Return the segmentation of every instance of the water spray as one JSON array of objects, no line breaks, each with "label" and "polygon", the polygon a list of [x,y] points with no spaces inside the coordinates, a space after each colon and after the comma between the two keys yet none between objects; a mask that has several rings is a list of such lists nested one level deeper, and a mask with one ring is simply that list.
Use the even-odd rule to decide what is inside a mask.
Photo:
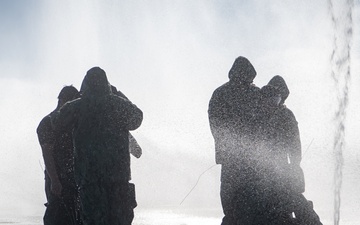
[{"label": "water spray", "polygon": [[328,0],[329,9],[331,17],[333,29],[334,29],[333,44],[333,50],[331,56],[331,76],[336,87],[337,101],[337,106],[334,118],[335,124],[335,131],[333,147],[335,158],[334,185],[334,225],[339,225],[340,219],[341,194],[344,159],[343,158],[343,151],[345,147],[345,124],[346,114],[349,98],[349,87],[351,76],[351,65],[350,61],[351,49],[351,43],[353,32],[352,25],[353,27],[353,22],[352,13],[354,5],[354,0],[344,0],[338,1],[332,0]]}]

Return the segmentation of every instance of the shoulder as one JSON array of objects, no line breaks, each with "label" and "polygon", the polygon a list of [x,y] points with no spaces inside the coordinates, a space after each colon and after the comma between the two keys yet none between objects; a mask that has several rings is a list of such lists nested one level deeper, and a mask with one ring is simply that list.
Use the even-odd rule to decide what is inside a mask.
[{"label": "shoulder", "polygon": [[220,97],[221,96],[226,95],[227,91],[228,93],[231,88],[229,82],[227,82],[225,83],[214,90],[213,95],[212,93],[212,98]]},{"label": "shoulder", "polygon": [[255,92],[259,92],[260,90],[260,88],[254,84],[252,84],[249,86],[249,90]]},{"label": "shoulder", "polygon": [[297,125],[297,121],[293,112],[288,108],[284,105],[283,105],[278,112],[281,116],[283,119],[284,120],[291,123],[296,123]]},{"label": "shoulder", "polygon": [[37,128],[37,133],[40,144],[51,143],[53,139],[54,128],[52,124],[51,117],[51,113],[43,118]]},{"label": "shoulder", "polygon": [[111,108],[122,112],[126,111],[134,113],[136,111],[141,111],[139,108],[128,99],[120,96],[111,94],[112,95],[107,96],[107,103]]},{"label": "shoulder", "polygon": [[106,101],[112,105],[119,105],[123,106],[125,103],[125,105],[132,104],[131,101],[126,98],[123,97],[118,95],[112,94],[111,94],[105,98],[107,99]]},{"label": "shoulder", "polygon": [[125,97],[120,95],[115,94],[111,94],[107,96],[110,100],[117,101],[127,101],[129,100]]},{"label": "shoulder", "polygon": [[261,97],[260,88],[255,85],[256,84],[252,84],[246,87],[248,88],[245,91],[246,95],[247,95],[251,98],[255,99],[259,99]]},{"label": "shoulder", "polygon": [[81,107],[80,108],[81,99],[75,99],[75,100],[65,103],[60,109],[57,115],[56,120],[56,125],[60,125],[60,127],[66,126],[69,122],[73,120],[73,118],[77,117],[78,113],[79,112]]},{"label": "shoulder", "polygon": [[51,124],[50,118],[48,114],[47,116],[42,119],[39,124],[36,130],[37,134],[39,135],[45,132],[47,131],[45,130],[48,130]]},{"label": "shoulder", "polygon": [[295,116],[293,112],[288,108],[284,105],[283,110],[284,114],[287,115],[287,116],[295,119]]},{"label": "shoulder", "polygon": [[70,111],[78,107],[81,102],[81,99],[79,98],[68,102],[63,105],[59,111],[61,112],[59,113],[67,112],[65,111]]},{"label": "shoulder", "polygon": [[81,104],[79,103],[83,100],[80,98],[76,98],[78,99],[75,99],[66,103],[64,106],[66,105],[75,106],[79,104]]},{"label": "shoulder", "polygon": [[229,89],[231,88],[231,86],[229,82],[227,82],[223,84],[222,85],[215,89],[214,93],[218,93],[225,92]]},{"label": "shoulder", "polygon": [[51,128],[51,114],[49,114],[45,116],[40,122],[37,128],[37,132],[38,134],[44,132],[45,132],[49,129]]}]

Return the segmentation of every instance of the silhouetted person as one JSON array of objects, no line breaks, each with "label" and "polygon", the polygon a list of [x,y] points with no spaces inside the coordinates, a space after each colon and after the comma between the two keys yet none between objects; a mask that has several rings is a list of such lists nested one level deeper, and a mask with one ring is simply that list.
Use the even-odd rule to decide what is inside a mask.
[{"label": "silhouetted person", "polygon": [[75,161],[74,165],[75,179],[79,189],[81,209],[81,216],[85,225],[94,224],[98,225],[113,224],[127,225],[131,223],[134,217],[133,210],[136,205],[134,184],[129,183],[130,171],[129,136],[129,130],[134,130],[138,128],[142,121],[142,111],[128,100],[112,94],[111,89],[104,70],[98,67],[94,67],[88,71],[83,81],[81,89],[82,94],[81,98],[64,105],[60,111],[58,122],[60,129],[72,125],[73,127],[74,151]]},{"label": "silhouetted person", "polygon": [[[247,182],[248,174],[248,163],[245,154],[252,149],[251,142],[253,139],[253,120],[260,97],[259,88],[252,84],[253,80],[256,75],[256,71],[248,59],[240,56],[235,61],[229,72],[229,81],[215,90],[210,100],[208,112],[211,130],[215,143],[215,147],[216,163],[222,165],[221,176],[221,187],[220,194],[224,215],[222,222],[223,225],[231,224],[236,224],[234,216],[235,214],[233,202],[236,191],[243,188]],[[240,203],[244,199],[238,199]]]},{"label": "silhouetted person", "polygon": [[[278,106],[272,115],[269,119],[268,124],[269,129],[272,130],[273,135],[272,146],[275,152],[279,154],[285,154],[285,156],[276,158],[278,164],[283,165],[283,170],[277,170],[282,172],[276,176],[280,178],[279,183],[279,189],[286,187],[282,196],[289,206],[290,212],[294,212],[297,224],[317,225],[321,224],[320,219],[313,209],[312,202],[308,201],[302,194],[305,190],[305,181],[303,172],[300,166],[301,158],[301,145],[298,124],[292,111],[284,105],[285,101],[289,95],[290,92],[284,79],[281,76],[277,75],[270,80],[268,84],[276,88],[280,94],[281,100]],[[283,209],[287,207],[279,207]]]},{"label": "silhouetted person", "polygon": [[43,220],[45,225],[67,225],[81,224],[78,215],[77,199],[78,195],[73,172],[73,146],[71,130],[64,130],[64,132],[56,133],[55,124],[60,108],[67,102],[79,97],[79,93],[75,87],[71,86],[65,86],[58,95],[58,104],[55,110],[42,119],[37,129],[38,138],[42,149],[45,165],[45,189],[47,200],[46,206],[47,206]]},{"label": "silhouetted person", "polygon": [[278,148],[278,152],[282,152],[287,155],[285,160],[288,164],[289,168],[288,174],[292,179],[290,180],[293,190],[299,193],[303,193],[305,190],[305,185],[304,176],[302,170],[300,166],[302,153],[301,148],[300,134],[299,132],[298,123],[292,111],[284,104],[290,92],[287,86],[285,80],[281,76],[277,75],[270,80],[268,84],[276,88],[279,92],[281,99],[275,112],[274,111],[274,116],[270,117],[269,123],[276,132],[276,138],[274,142],[274,148]]},{"label": "silhouetted person", "polygon": [[[253,189],[256,193],[256,207],[258,211],[255,218],[256,224],[280,225],[281,224],[285,225],[294,224],[289,203],[291,193],[288,179],[289,165],[288,159],[289,157],[289,151],[294,151],[285,144],[290,143],[289,138],[292,138],[286,134],[286,125],[280,123],[286,123],[290,121],[282,121],[279,111],[281,110],[279,105],[282,99],[279,90],[272,86],[266,85],[261,90],[262,98],[259,109],[256,127],[257,127],[257,136],[255,141],[256,149],[256,154],[254,163],[256,180]],[[301,147],[299,146],[291,146],[294,147]]]},{"label": "silhouetted person", "polygon": [[[261,90],[262,97],[257,115],[256,129],[255,150],[252,155],[252,179],[245,191],[239,190],[237,194],[240,196],[250,196],[248,206],[253,212],[246,222],[238,223],[241,224],[259,224],[278,225],[301,224],[321,224],[320,220],[305,197],[301,194],[304,190],[304,180],[300,166],[301,156],[301,150],[299,132],[295,118],[292,112],[286,109],[283,104],[289,92],[284,86],[276,88],[270,85],[265,85]],[[236,202],[235,207],[240,211],[238,215],[241,221],[245,221],[240,212],[242,204]],[[291,215],[295,213],[295,218]]]}]

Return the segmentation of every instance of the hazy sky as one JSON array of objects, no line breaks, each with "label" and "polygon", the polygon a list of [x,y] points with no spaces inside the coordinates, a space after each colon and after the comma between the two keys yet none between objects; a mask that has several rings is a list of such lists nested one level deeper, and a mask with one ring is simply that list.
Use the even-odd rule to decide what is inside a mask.
[{"label": "hazy sky", "polygon": [[[195,183],[201,173],[214,164],[214,146],[207,119],[208,102],[214,90],[228,80],[227,74],[235,58],[240,55],[247,57],[253,64],[258,74],[253,83],[261,87],[274,75],[281,74],[287,82],[291,92],[286,104],[294,113],[299,123],[304,155],[302,164],[306,179],[306,196],[313,202],[323,221],[332,221],[334,155],[332,149],[334,129],[333,119],[337,105],[335,84],[331,77],[331,54],[334,48],[334,28],[331,22],[328,0],[285,1],[281,0],[224,1],[206,0],[192,1],[188,0],[88,1],[0,0],[0,80],[3,85],[0,91],[1,123],[0,162],[0,216],[7,216],[19,212],[24,215],[42,215],[44,208],[42,157],[36,134],[36,128],[41,119],[56,107],[58,93],[63,86],[71,84],[78,88],[87,70],[94,66],[100,66],[106,71],[110,82],[127,95],[144,113],[143,125],[133,133],[143,148],[143,157],[138,160],[133,159],[133,180],[136,185],[139,207],[160,207],[179,204]],[[357,116],[360,109],[360,77],[360,29],[359,1],[355,1],[353,9],[353,35],[351,45],[351,70],[352,74],[346,124],[346,139],[343,199],[343,217],[349,220],[360,215],[353,207],[360,201],[360,160],[358,131],[360,127],[360,122]],[[220,207],[219,190],[219,165],[204,174],[194,191],[181,207]],[[341,13],[344,7],[336,6],[336,10]]]}]

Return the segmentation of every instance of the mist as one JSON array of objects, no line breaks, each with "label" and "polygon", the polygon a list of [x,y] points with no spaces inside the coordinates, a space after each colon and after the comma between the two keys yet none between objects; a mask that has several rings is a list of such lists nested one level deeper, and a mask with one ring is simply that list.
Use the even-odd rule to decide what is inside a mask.
[{"label": "mist", "polygon": [[[15,216],[43,216],[45,199],[43,172],[44,166],[40,146],[37,139],[36,129],[41,119],[56,108],[58,94],[63,86],[72,84],[79,89],[88,68],[99,66],[106,71],[109,81],[143,111],[144,118],[142,126],[132,133],[143,149],[143,155],[140,159],[132,158],[132,177],[135,184],[138,206],[136,210],[147,209],[211,209],[220,220],[222,213],[219,194],[220,188],[220,165],[212,167],[215,163],[214,142],[210,131],[207,114],[208,104],[213,91],[228,80],[228,71],[237,56],[246,56],[258,71],[254,83],[259,87],[264,86],[276,74],[283,76],[291,90],[286,104],[294,113],[299,124],[303,153],[302,167],[305,173],[306,187],[305,196],[314,203],[315,209],[324,224],[331,224],[333,219],[333,201],[335,157],[332,147],[335,130],[334,117],[337,105],[336,96],[336,86],[331,77],[334,30],[327,0],[294,2],[277,0],[233,1],[160,1],[96,1],[45,1],[41,0],[21,1],[2,0],[0,4],[0,67],[2,71],[0,78],[2,86],[0,90],[1,119],[0,166],[0,219]],[[360,163],[358,130],[360,130],[360,120],[356,117],[360,109],[360,75],[360,14],[360,1],[354,1],[351,49],[351,79],[349,87],[349,99],[345,124],[345,139],[341,215],[341,221],[355,224],[360,215],[357,209],[360,201]]]}]

